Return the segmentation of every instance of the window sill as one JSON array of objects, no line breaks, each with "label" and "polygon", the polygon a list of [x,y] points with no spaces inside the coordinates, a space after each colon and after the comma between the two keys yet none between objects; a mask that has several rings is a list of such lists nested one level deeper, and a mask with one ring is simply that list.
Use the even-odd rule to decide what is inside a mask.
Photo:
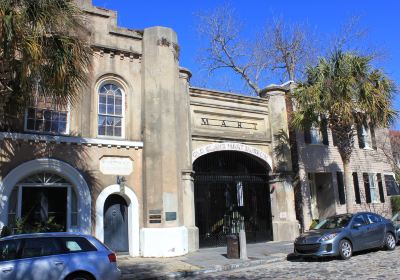
[{"label": "window sill", "polygon": [[109,136],[101,135],[97,135],[98,140],[99,139],[103,139],[118,140],[125,140],[125,137],[123,136]]}]

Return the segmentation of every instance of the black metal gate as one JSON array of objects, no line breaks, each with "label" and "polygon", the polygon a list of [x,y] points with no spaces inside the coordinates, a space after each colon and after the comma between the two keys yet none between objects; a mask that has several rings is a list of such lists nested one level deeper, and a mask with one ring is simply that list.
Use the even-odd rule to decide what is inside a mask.
[{"label": "black metal gate", "polygon": [[195,199],[196,225],[199,229],[199,237],[200,247],[211,247],[224,246],[226,243],[226,235],[233,234],[238,234],[240,229],[245,229],[248,243],[258,242],[272,240],[272,225],[268,177],[268,167],[250,156],[243,153],[230,151],[225,151],[208,154],[196,160],[194,164],[195,176]]}]

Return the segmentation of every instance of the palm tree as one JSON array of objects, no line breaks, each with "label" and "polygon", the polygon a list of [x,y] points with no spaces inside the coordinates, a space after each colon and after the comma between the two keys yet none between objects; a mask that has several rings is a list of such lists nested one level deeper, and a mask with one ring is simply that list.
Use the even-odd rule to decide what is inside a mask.
[{"label": "palm tree", "polygon": [[350,159],[353,149],[356,132],[355,127],[366,122],[378,127],[387,127],[398,114],[392,109],[392,99],[395,89],[395,85],[382,71],[371,66],[371,57],[358,55],[350,52],[335,51],[329,58],[321,58],[316,66],[307,69],[305,82],[299,84],[294,94],[294,100],[296,109],[293,116],[292,125],[296,128],[304,130],[313,126],[321,126],[323,122],[327,123],[335,138],[335,142],[343,162],[344,174],[344,182],[346,189],[346,208],[349,213],[353,212],[354,195],[352,177],[350,167]]},{"label": "palm tree", "polygon": [[83,15],[73,0],[0,0],[0,129],[7,129],[14,118],[18,119],[21,112],[31,101],[35,92],[46,97],[51,97],[54,103],[76,102],[79,93],[79,89],[85,84],[87,71],[91,60],[91,48],[85,41],[89,34],[84,27]]}]

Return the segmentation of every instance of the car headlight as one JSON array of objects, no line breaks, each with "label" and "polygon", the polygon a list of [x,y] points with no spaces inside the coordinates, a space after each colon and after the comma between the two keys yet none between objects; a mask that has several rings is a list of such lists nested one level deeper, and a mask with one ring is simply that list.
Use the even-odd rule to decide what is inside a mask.
[{"label": "car headlight", "polygon": [[320,238],[320,240],[324,242],[325,241],[331,240],[337,236],[339,234],[337,233],[332,233],[328,234]]}]

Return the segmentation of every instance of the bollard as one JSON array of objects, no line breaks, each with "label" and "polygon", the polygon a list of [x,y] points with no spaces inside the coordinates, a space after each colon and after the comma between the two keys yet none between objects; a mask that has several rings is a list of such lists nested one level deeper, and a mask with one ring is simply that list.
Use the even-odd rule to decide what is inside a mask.
[{"label": "bollard", "polygon": [[244,229],[240,230],[239,235],[240,253],[240,259],[245,260],[249,259],[248,258],[247,255],[247,251],[246,234]]}]

